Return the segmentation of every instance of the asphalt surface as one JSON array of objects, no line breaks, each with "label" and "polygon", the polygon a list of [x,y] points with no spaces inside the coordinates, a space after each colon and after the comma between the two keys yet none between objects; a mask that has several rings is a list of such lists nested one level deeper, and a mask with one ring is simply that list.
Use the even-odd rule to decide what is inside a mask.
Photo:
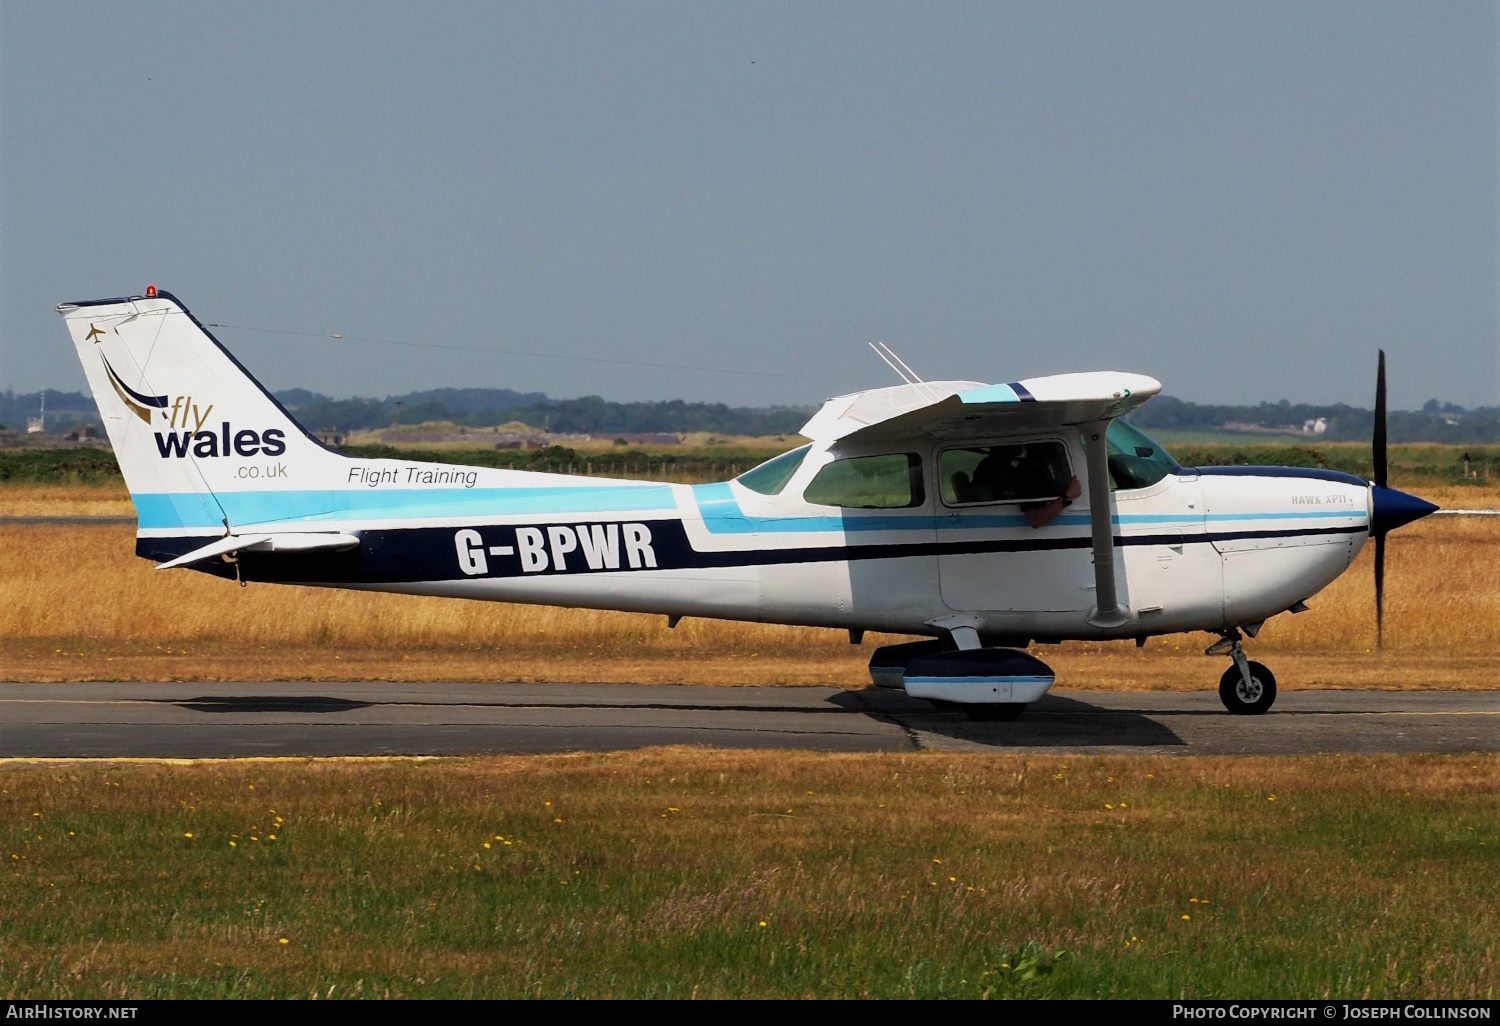
[{"label": "asphalt surface", "polygon": [[547,684],[247,683],[228,684],[140,683],[0,684],[0,758],[214,758],[260,756],[446,755],[617,750],[669,744],[846,751],[966,750],[971,751],[1237,754],[1474,752],[1500,750],[1500,692],[1295,691],[1283,693],[1268,716],[1234,718],[1223,711],[1215,692],[1129,694],[1067,690],[1046,697],[1013,723],[980,723],[893,691],[654,685]]},{"label": "asphalt surface", "polygon": [[[89,526],[94,525],[127,524],[136,525],[137,517],[133,515],[0,515],[0,526],[15,525]],[[1441,509],[1428,515],[1440,518],[1463,517],[1500,518],[1500,510],[1489,509]]]}]

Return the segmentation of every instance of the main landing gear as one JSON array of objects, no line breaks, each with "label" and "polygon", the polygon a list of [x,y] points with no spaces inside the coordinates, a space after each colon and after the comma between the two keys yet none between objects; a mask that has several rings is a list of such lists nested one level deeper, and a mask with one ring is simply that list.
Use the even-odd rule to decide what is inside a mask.
[{"label": "main landing gear", "polygon": [[1276,699],[1276,678],[1264,664],[1246,659],[1242,643],[1242,635],[1238,629],[1232,629],[1222,635],[1221,639],[1205,651],[1205,655],[1229,654],[1234,662],[1221,676],[1219,687],[1220,698],[1227,710],[1233,715],[1258,715],[1267,712]]},{"label": "main landing gear", "polygon": [[960,711],[978,721],[1008,721],[1018,719],[1029,704],[1041,698],[1051,688],[1056,676],[1051,668],[1025,651],[999,647],[947,648],[941,640],[933,640],[879,648],[870,660],[870,675],[877,686],[903,688],[909,696],[927,700],[939,708]]}]

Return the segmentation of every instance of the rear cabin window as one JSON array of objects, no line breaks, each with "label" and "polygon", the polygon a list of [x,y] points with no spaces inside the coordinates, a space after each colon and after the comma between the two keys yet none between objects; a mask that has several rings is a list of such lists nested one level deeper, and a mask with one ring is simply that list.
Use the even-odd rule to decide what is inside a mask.
[{"label": "rear cabin window", "polygon": [[943,499],[949,506],[978,503],[1021,502],[1053,499],[1065,493],[1073,475],[1064,443],[1049,440],[1023,443],[965,447],[945,450],[940,457],[940,474]]},{"label": "rear cabin window", "polygon": [[925,501],[920,459],[916,454],[902,453],[886,455],[854,457],[836,460],[823,467],[805,489],[803,497],[807,502],[820,505],[874,509],[921,507]]},{"label": "rear cabin window", "polygon": [[1116,419],[1110,423],[1106,437],[1108,455],[1107,459],[1112,490],[1131,490],[1154,485],[1169,474],[1179,473],[1183,470],[1172,457],[1155,441],[1138,429],[1122,420]]},{"label": "rear cabin window", "polygon": [[750,490],[765,495],[778,495],[801,465],[811,447],[810,445],[804,445],[773,458],[740,475],[736,480]]}]

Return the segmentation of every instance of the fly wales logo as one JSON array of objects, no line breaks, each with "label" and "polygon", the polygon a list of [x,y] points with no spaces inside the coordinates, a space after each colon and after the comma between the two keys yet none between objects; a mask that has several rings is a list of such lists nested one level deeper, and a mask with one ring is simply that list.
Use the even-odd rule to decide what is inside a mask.
[{"label": "fly wales logo", "polygon": [[[113,369],[101,350],[100,355],[110,383],[128,409],[149,426],[152,422],[152,408],[166,408],[169,397],[147,395],[130,388]],[[97,343],[95,336],[102,333],[98,328],[93,326],[88,337]]]},{"label": "fly wales logo", "polygon": [[[101,352],[101,358],[111,384],[128,409],[146,424],[166,429],[153,431],[160,458],[184,458],[190,455],[196,458],[279,456],[286,452],[285,431],[275,428],[260,430],[247,428],[235,429],[227,419],[215,424],[210,420],[214,407],[213,403],[201,404],[192,396],[147,395],[127,386]],[[153,418],[160,415],[161,424]]]}]

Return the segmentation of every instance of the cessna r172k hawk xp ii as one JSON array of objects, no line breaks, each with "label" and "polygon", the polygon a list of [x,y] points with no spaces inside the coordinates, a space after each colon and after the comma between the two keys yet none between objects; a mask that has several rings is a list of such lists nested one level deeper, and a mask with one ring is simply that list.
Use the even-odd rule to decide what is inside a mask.
[{"label": "cessna r172k hawk xp ii", "polygon": [[1122,417],[1159,392],[1154,378],[1117,372],[1069,374],[998,384],[914,381],[830,399],[801,431],[811,442],[724,483],[685,485],[351,457],[327,449],[308,433],[173,296],[150,288],[144,296],[60,305],[138,512],[138,556],[237,579],[667,614],[813,626],[925,636],[928,640],[881,648],[870,662],[874,681],[982,718],[1011,719],[1049,690],[1055,673],[1022,649],[1032,641],[1138,639],[1171,632],[1208,631],[1221,637],[1209,651],[1233,657],[1219,690],[1231,713],[1264,713],[1275,699],[1275,677],[1243,654],[1242,640],[1279,612],[1295,611],[1347,569],[1369,536],[1376,538],[1378,585],[1385,533],[1436,508],[1384,485],[1383,363],[1377,395],[1376,482],[1322,469],[1183,467]]}]

